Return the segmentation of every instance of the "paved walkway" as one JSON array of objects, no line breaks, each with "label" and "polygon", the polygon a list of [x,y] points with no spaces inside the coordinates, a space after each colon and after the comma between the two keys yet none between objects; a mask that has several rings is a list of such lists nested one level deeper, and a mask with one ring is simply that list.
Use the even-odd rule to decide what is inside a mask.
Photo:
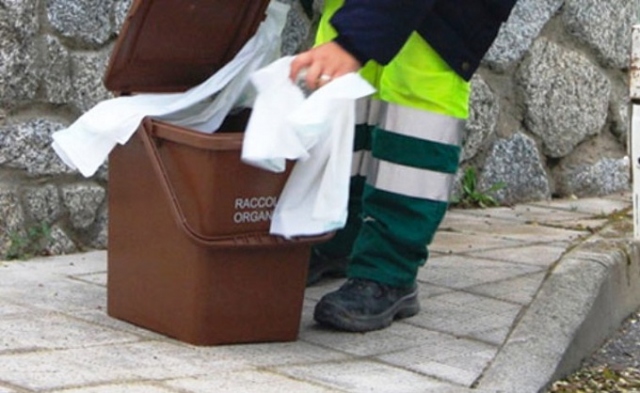
[{"label": "paved walkway", "polygon": [[34,392],[97,393],[295,392],[300,393],[323,392],[438,392],[537,392],[560,374],[572,368],[619,325],[620,321],[640,304],[638,254],[631,240],[631,195],[618,195],[605,198],[555,201],[483,210],[451,210],[434,241],[431,260],[419,275],[423,311],[418,316],[396,323],[387,330],[363,334],[338,333],[322,329],[312,322],[312,308],[321,295],[339,285],[339,280],[307,290],[299,337],[297,342],[203,347],[191,346],[111,318],[105,312],[107,267],[105,251],[0,264],[0,393]]}]

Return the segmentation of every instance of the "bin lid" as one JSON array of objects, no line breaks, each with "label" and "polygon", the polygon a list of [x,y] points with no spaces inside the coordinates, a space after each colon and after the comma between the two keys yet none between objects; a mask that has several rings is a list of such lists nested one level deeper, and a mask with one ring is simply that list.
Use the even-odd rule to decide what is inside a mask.
[{"label": "bin lid", "polygon": [[134,0],[112,53],[104,80],[105,86],[111,91],[124,93],[141,92],[177,92],[186,90],[206,80],[235,56],[246,42],[253,36],[264,17],[269,0]]}]

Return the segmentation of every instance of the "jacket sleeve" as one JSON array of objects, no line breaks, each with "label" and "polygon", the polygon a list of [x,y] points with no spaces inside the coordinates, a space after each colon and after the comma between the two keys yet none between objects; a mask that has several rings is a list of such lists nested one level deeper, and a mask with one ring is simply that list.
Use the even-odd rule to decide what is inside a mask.
[{"label": "jacket sleeve", "polygon": [[400,50],[413,31],[417,28],[433,6],[436,0],[345,0],[344,4],[331,19],[331,23],[338,33],[334,41],[354,56],[363,64],[372,59],[381,64],[386,64],[391,61]]}]

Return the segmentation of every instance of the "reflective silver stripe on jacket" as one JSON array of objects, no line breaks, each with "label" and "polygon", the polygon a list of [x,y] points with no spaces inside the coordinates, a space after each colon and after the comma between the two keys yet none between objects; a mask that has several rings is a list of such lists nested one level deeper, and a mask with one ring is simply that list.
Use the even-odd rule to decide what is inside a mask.
[{"label": "reflective silver stripe on jacket", "polygon": [[465,121],[460,119],[440,114],[393,104],[387,104],[380,126],[384,130],[419,139],[426,140],[452,145],[460,146],[463,140]]},{"label": "reflective silver stripe on jacket", "polygon": [[392,163],[374,158],[370,159],[370,166],[367,176],[367,183],[378,189],[406,196],[445,202],[448,201],[455,179],[455,175],[401,165]]}]

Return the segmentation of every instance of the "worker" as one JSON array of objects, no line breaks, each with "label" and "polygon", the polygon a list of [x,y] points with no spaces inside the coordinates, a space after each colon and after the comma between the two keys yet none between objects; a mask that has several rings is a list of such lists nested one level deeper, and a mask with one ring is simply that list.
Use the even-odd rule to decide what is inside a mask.
[{"label": "worker", "polygon": [[347,225],[328,242],[314,247],[309,265],[308,286],[330,276],[347,276],[347,281],[338,289],[323,296],[315,307],[314,318],[320,324],[343,331],[364,332],[388,327],[394,320],[413,316],[419,312],[417,273],[428,259],[428,248],[445,214],[460,159],[462,139],[469,110],[470,80],[517,0],[325,0],[314,47],[297,55],[292,63],[290,76],[293,81],[302,73],[309,88],[316,89],[347,73],[358,72],[377,89],[375,96],[357,103],[357,120]]}]

